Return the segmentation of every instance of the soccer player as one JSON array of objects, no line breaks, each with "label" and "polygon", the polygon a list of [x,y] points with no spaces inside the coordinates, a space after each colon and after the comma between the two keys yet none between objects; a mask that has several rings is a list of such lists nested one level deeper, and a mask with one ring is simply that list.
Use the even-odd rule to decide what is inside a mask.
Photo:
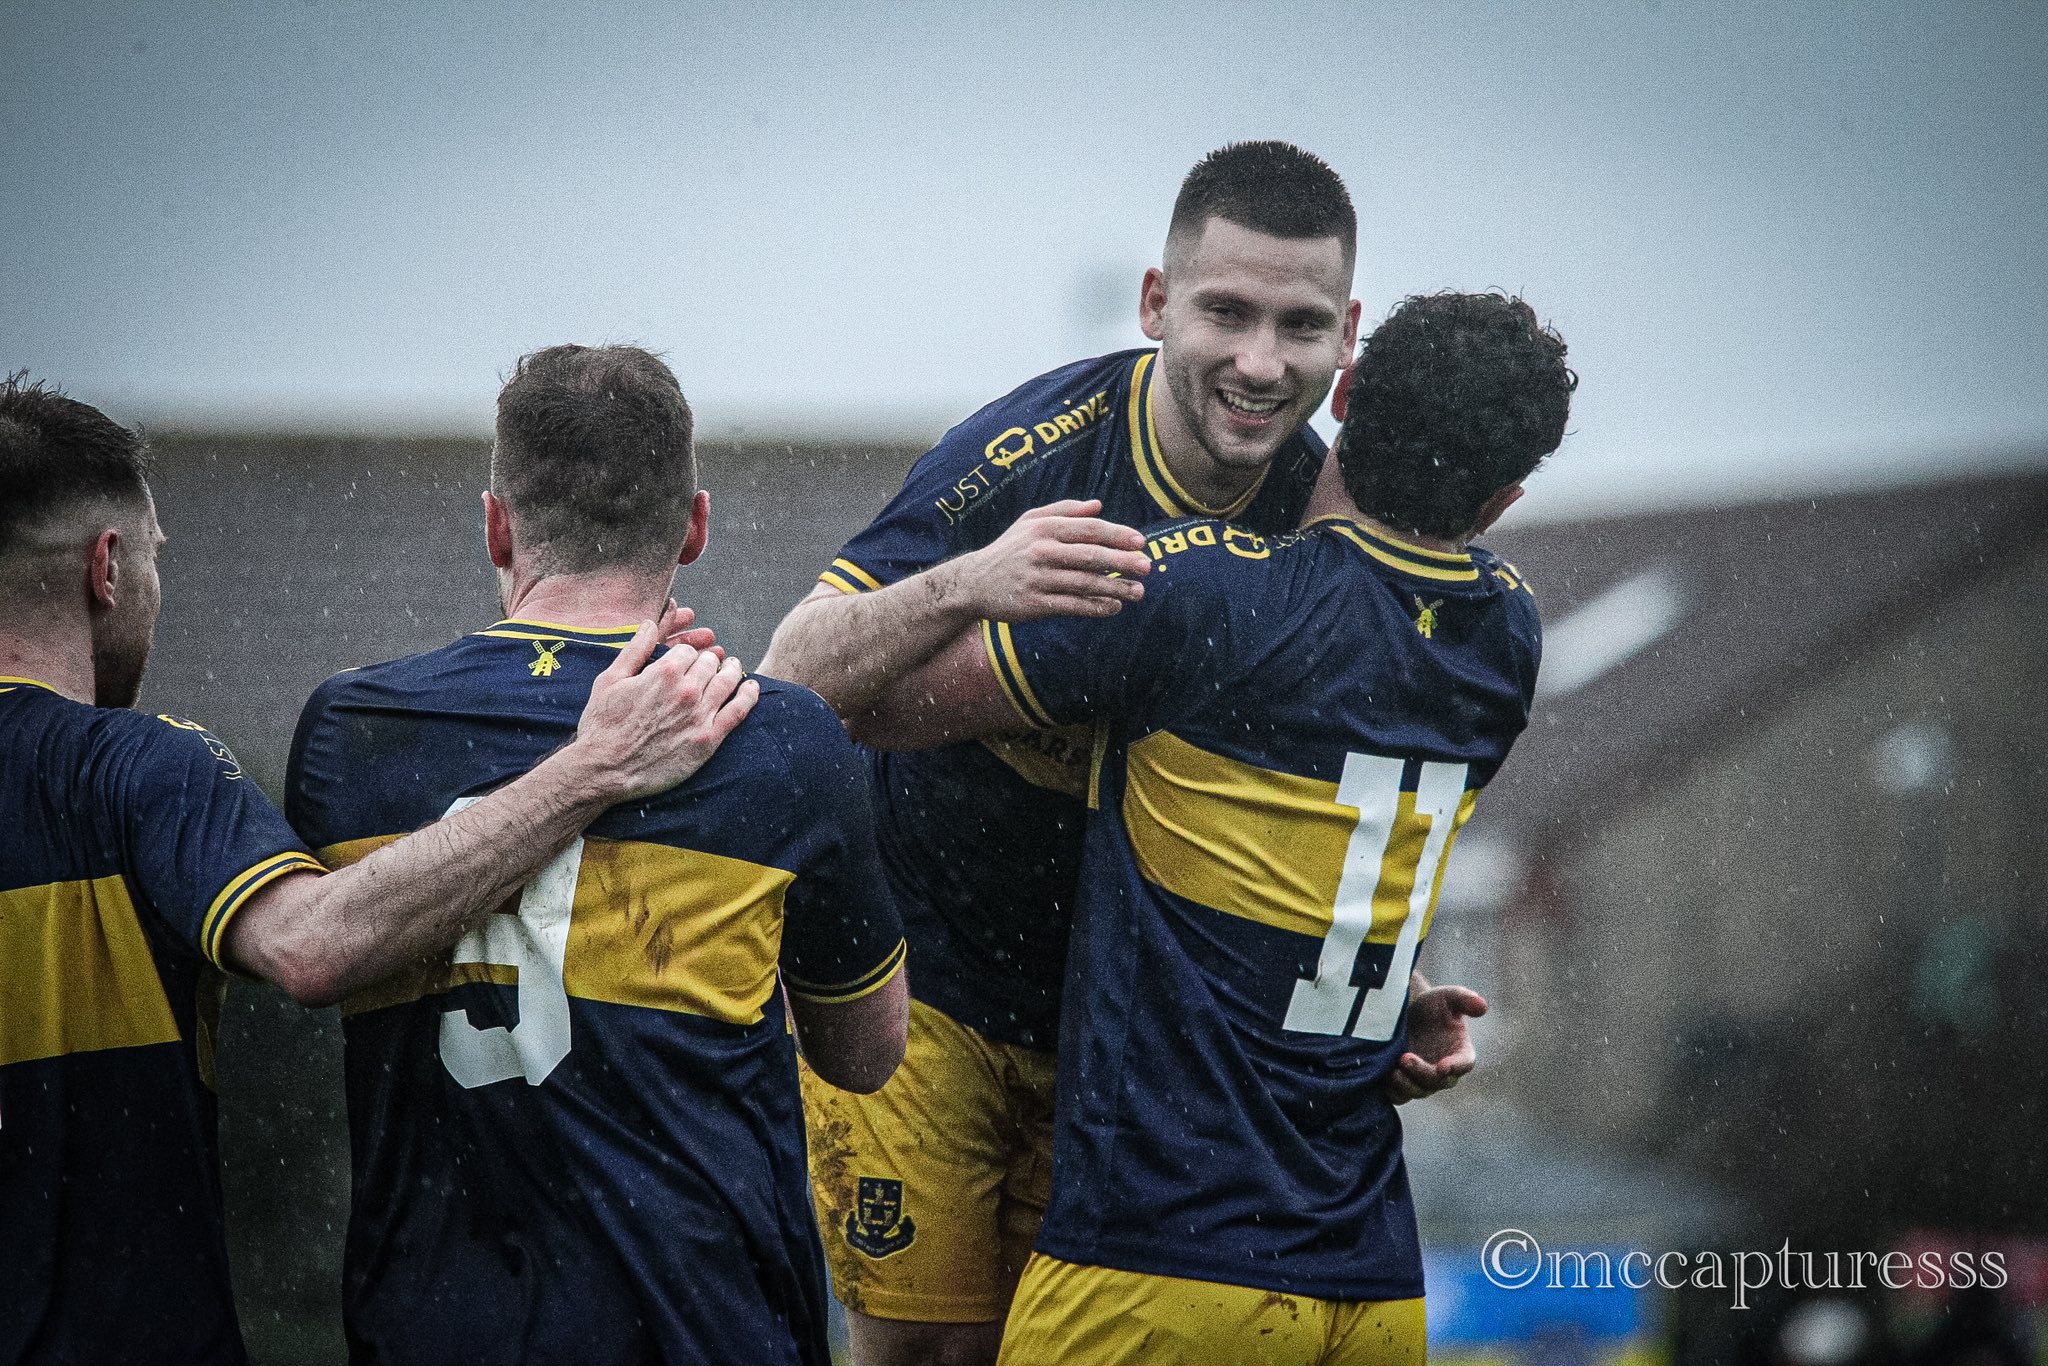
[{"label": "soccer player", "polygon": [[[764,679],[752,716],[687,785],[606,814],[448,956],[346,1001],[343,1026],[355,1182],[346,1251],[344,1327],[359,1362],[825,1362],[825,1274],[805,1173],[803,1118],[789,1018],[815,1073],[832,1085],[872,1091],[900,1059],[908,1000],[901,923],[879,870],[865,771],[836,716],[811,692]],[[517,774],[566,738],[585,696],[683,565],[705,548],[710,498],[697,485],[689,409],[668,367],[639,348],[556,346],[524,357],[500,394],[485,529],[507,619],[431,652],[337,675],[315,692],[302,715],[287,779],[289,817],[326,860],[343,866]]]},{"label": "soccer player", "polygon": [[92,408],[17,375],[0,383],[0,1363],[241,1363],[246,1360],[230,1296],[217,1163],[212,1041],[227,970],[269,978],[308,1005],[332,1001],[450,945],[477,917],[545,866],[608,806],[654,795],[689,775],[745,713],[754,695],[710,653],[679,650],[641,671],[656,643],[650,622],[562,727],[566,745],[466,811],[328,876],[215,736],[190,720],[132,712],[154,633],[161,542],[141,438]]},{"label": "soccer player", "polygon": [[1560,443],[1574,386],[1563,343],[1517,298],[1452,294],[1409,299],[1369,338],[1354,374],[1343,431],[1298,535],[1272,538],[1215,520],[1181,520],[1150,532],[1148,593],[1115,618],[983,623],[913,674],[855,732],[877,743],[919,743],[997,732],[1020,719],[1043,731],[1084,723],[1101,727],[1061,1048],[1052,1199],[1007,1324],[1003,1363],[1410,1363],[1424,1360],[1420,1255],[1388,1083],[1403,1052],[1409,976],[1454,838],[1527,720],[1540,650],[1536,604],[1513,567],[1469,543],[1521,494],[1521,480]]},{"label": "soccer player", "polygon": [[[1135,526],[1167,517],[1213,514],[1273,533],[1296,527],[1325,454],[1306,426],[1354,345],[1359,305],[1350,299],[1357,220],[1342,181],[1322,160],[1282,142],[1225,146],[1191,170],[1174,205],[1162,259],[1141,281],[1140,323],[1160,347],[1075,363],[1034,379],[956,426],[916,464],[896,498],[845,547],[779,629],[763,668],[812,685],[844,715],[854,715],[981,617],[1020,622],[1063,613],[1102,619],[1141,599],[1150,562]],[[905,1064],[879,1095],[862,1099],[817,1086],[807,1091],[816,1197],[836,1292],[848,1311],[859,1366],[992,1360],[1008,1303],[1047,1197],[1055,1042],[1092,742],[1088,726],[1039,731],[1016,724],[970,745],[873,758],[884,866],[904,912],[914,968],[911,1038]]]}]

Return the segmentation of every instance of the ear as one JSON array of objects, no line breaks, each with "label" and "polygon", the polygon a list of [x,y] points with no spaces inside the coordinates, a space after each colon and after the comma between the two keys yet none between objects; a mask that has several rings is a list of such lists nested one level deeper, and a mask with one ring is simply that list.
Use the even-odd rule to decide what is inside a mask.
[{"label": "ear", "polygon": [[1346,366],[1347,372],[1355,361],[1360,323],[1362,315],[1362,306],[1359,300],[1351,299],[1347,306],[1342,341],[1343,354],[1348,358]]},{"label": "ear", "polygon": [[110,610],[115,607],[122,587],[119,574],[121,538],[117,530],[109,528],[100,532],[89,550],[86,567],[86,584],[89,600],[89,609]]},{"label": "ear", "polygon": [[1468,541],[1477,537],[1490,528],[1524,493],[1524,486],[1518,482],[1499,489],[1482,505],[1477,519],[1465,538]]},{"label": "ear", "polygon": [[1331,401],[1331,415],[1340,424],[1347,418],[1350,384],[1356,361],[1345,365],[1338,373],[1333,386]]},{"label": "ear", "polygon": [[698,559],[708,544],[710,499],[708,491],[700,490],[694,496],[690,520],[685,539],[677,560],[678,566],[686,566]]},{"label": "ear", "polygon": [[487,550],[492,563],[497,569],[509,571],[513,563],[513,532],[510,512],[506,505],[487,490],[482,494],[485,516]]},{"label": "ear", "polygon": [[1166,278],[1162,267],[1150,267],[1145,271],[1141,285],[1140,316],[1141,329],[1146,337],[1155,341],[1163,340],[1163,312],[1166,301]]}]

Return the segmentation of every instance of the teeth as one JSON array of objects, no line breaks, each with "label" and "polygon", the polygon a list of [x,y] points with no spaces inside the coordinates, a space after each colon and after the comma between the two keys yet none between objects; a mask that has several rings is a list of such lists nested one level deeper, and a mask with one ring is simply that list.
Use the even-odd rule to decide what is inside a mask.
[{"label": "teeth", "polygon": [[1225,405],[1235,411],[1249,415],[1264,415],[1277,409],[1280,405],[1280,399],[1254,400],[1240,398],[1220,389],[1218,393]]}]

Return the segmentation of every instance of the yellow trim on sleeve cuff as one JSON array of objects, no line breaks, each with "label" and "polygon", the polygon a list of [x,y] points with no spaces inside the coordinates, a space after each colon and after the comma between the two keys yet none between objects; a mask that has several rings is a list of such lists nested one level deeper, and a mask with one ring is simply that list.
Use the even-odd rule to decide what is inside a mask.
[{"label": "yellow trim on sleeve cuff", "polygon": [[229,970],[219,955],[227,924],[257,890],[284,875],[299,871],[325,873],[326,869],[310,855],[297,851],[286,851],[259,862],[231,879],[215,898],[202,921],[199,942],[204,956],[218,967]]},{"label": "yellow trim on sleeve cuff", "polygon": [[901,971],[907,955],[907,942],[900,939],[884,960],[868,973],[850,983],[835,987],[811,987],[784,973],[784,981],[791,995],[818,1004],[846,1004],[863,998],[882,988]]},{"label": "yellow trim on sleeve cuff", "polygon": [[885,586],[879,579],[848,559],[841,557],[834,560],[829,568],[820,574],[820,579],[843,591],[849,592],[876,591]]},{"label": "yellow trim on sleeve cuff", "polygon": [[1057,724],[1036,697],[1023,673],[1008,623],[983,620],[984,646],[995,677],[1007,701],[1026,723],[1038,729],[1057,729]]}]

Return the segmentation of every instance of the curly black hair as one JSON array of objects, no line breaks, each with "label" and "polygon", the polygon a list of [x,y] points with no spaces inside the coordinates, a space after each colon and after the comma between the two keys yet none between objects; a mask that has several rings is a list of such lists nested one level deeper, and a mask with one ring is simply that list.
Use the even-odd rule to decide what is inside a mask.
[{"label": "curly black hair", "polygon": [[1361,511],[1400,531],[1454,539],[1469,533],[1489,497],[1526,477],[1561,442],[1577,377],[1565,364],[1566,344],[1557,332],[1541,324],[1527,302],[1504,294],[1443,292],[1405,298],[1364,343],[1351,379],[1339,456],[1345,487]]}]

